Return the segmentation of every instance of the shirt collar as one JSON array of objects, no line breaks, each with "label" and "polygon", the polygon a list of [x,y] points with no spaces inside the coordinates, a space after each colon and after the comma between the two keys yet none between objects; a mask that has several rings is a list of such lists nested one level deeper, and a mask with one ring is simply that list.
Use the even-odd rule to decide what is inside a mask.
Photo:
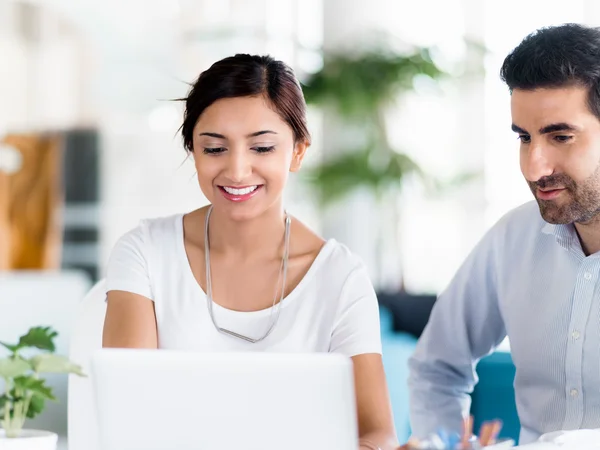
[{"label": "shirt collar", "polygon": [[573,224],[556,224],[546,223],[542,229],[542,233],[549,235],[554,235],[556,240],[559,245],[568,250],[574,247],[579,247],[579,241],[577,233]]}]

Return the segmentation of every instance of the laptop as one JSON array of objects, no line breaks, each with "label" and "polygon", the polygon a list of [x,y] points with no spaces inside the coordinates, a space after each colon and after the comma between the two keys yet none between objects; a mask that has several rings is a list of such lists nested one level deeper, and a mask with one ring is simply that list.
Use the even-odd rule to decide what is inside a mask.
[{"label": "laptop", "polygon": [[352,365],[351,360],[340,355],[323,353],[312,354],[244,353],[207,353],[159,350],[103,349],[94,354],[92,361],[92,380],[95,392],[101,450],[357,450],[358,435]]}]

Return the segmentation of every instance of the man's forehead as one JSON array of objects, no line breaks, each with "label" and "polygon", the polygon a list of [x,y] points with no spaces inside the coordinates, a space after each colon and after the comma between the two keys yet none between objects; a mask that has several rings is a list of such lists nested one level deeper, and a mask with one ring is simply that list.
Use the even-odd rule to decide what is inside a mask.
[{"label": "man's forehead", "polygon": [[569,124],[574,128],[578,128],[578,122],[582,117],[591,115],[587,102],[587,91],[583,88],[575,87],[559,88],[528,90],[514,90],[511,97],[511,114],[513,124],[520,128],[526,129],[531,132],[556,124]]}]

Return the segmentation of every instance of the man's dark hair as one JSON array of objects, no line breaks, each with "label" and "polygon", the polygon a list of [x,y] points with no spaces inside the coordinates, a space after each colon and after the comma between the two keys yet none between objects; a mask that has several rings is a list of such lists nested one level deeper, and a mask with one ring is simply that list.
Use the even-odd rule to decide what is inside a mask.
[{"label": "man's dark hair", "polygon": [[511,92],[515,89],[531,90],[539,88],[556,88],[570,86],[580,86],[588,88],[588,105],[592,113],[600,119],[600,28],[590,27],[578,24],[564,24],[564,25],[542,28],[528,35],[504,60],[500,74],[501,78],[508,86]]}]

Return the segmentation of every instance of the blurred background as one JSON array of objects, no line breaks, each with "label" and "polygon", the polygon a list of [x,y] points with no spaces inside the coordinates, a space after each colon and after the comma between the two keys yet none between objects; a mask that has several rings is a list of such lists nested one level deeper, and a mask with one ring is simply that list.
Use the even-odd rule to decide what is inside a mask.
[{"label": "blurred background", "polygon": [[[0,100],[1,180],[0,220],[3,243],[17,235],[27,240],[20,226],[36,228],[36,237],[45,232],[45,250],[24,247],[2,250],[2,268],[83,267],[93,280],[100,278],[115,239],[145,218],[186,211],[205,203],[177,133],[181,120],[182,104],[171,100],[185,96],[191,82],[214,61],[237,52],[268,53],[291,64],[306,87],[314,143],[308,158],[308,170],[298,175],[288,191],[287,207],[325,236],[339,238],[364,258],[378,287],[388,290],[403,288],[413,293],[438,293],[483,232],[507,210],[531,198],[518,167],[516,139],[510,129],[509,94],[497,75],[504,56],[528,33],[541,26],[571,21],[590,23],[600,20],[600,6],[592,0],[574,0],[566,10],[560,1],[425,0],[417,2],[386,0],[135,0],[118,1],[72,0],[0,0]],[[342,154],[379,146],[410,158],[428,177],[426,184],[408,165],[391,170],[373,166],[344,180],[340,173],[311,170]],[[369,139],[372,118],[385,125],[385,138]],[[341,184],[342,194],[331,199],[325,198]],[[342,79],[341,83],[328,83],[328,77]],[[34,257],[13,252],[38,252]],[[28,209],[36,209],[38,216],[28,215]],[[27,203],[36,201],[44,211]]]},{"label": "blurred background", "polygon": [[[532,197],[519,171],[517,138],[510,130],[509,93],[497,75],[504,57],[527,34],[542,26],[571,22],[600,24],[600,2],[593,0],[542,0],[151,0],[0,0],[0,283],[0,338],[15,335],[15,298],[28,302],[35,291],[40,303],[69,294],[77,299],[102,277],[112,246],[123,233],[136,226],[140,219],[193,210],[205,203],[177,131],[182,119],[182,104],[171,100],[185,96],[191,82],[214,61],[238,52],[269,54],[292,65],[304,86],[313,141],[304,171],[292,178],[287,194],[286,208],[326,237],[335,237],[361,256],[367,264],[382,304],[390,310],[393,331],[417,337],[426,322],[432,303],[483,233],[503,214]],[[391,376],[392,362],[387,362],[388,378],[404,390],[404,359],[390,351],[400,375]],[[394,404],[397,424],[404,423],[405,396]],[[56,281],[63,275],[80,280],[67,283]]]}]

